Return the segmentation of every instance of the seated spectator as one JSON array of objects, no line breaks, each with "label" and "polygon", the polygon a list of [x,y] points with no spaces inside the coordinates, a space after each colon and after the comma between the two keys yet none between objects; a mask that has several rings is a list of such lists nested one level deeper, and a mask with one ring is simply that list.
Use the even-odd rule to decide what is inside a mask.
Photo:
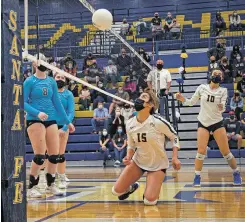
[{"label": "seated spectator", "polygon": [[236,10],[235,9],[232,15],[231,14],[229,18],[230,22],[230,30],[232,31],[236,30],[240,30],[241,28],[241,22],[240,15],[238,15]]},{"label": "seated spectator", "polygon": [[84,78],[85,81],[89,83],[97,83],[99,81],[101,73],[97,65],[97,64],[96,60],[92,60],[92,62],[90,66],[84,71],[84,73],[86,76]]},{"label": "seated spectator", "polygon": [[143,88],[144,89],[148,87],[147,85],[147,81],[148,73],[147,71],[144,71],[142,75],[140,75],[137,82],[138,82],[137,86]]},{"label": "seated spectator", "polygon": [[178,23],[176,19],[173,19],[172,29],[171,27],[170,32],[171,36],[170,34],[170,39],[179,39],[180,37],[181,27],[179,23]]},{"label": "seated spectator", "polygon": [[241,115],[240,119],[241,121],[241,129],[243,133],[243,138],[245,134],[245,113],[244,111]]},{"label": "seated spectator", "polygon": [[112,124],[110,128],[110,134],[112,138],[113,136],[116,132],[119,125],[122,127],[124,133],[126,133],[125,125],[125,121],[123,116],[121,114],[121,109],[120,107],[116,107],[115,112],[115,116],[112,116],[113,122],[112,120]]},{"label": "seated spectator", "polygon": [[78,86],[74,80],[70,80],[68,87],[68,91],[69,89],[72,93],[74,97],[78,97]]},{"label": "seated spectator", "polygon": [[158,12],[155,12],[154,15],[154,19],[153,17],[151,22],[152,26],[152,32],[153,32],[157,29],[162,29],[162,21],[160,17],[159,16]]},{"label": "seated spectator", "polygon": [[227,137],[230,142],[230,140],[237,141],[237,145],[238,149],[240,149],[242,144],[242,136],[240,134],[240,123],[236,118],[235,113],[232,111],[229,112],[230,118],[224,121],[224,125],[227,133]]},{"label": "seated spectator", "polygon": [[217,42],[216,47],[214,47],[209,50],[208,49],[207,55],[210,60],[211,56],[214,56],[216,61],[219,62],[224,55],[225,57],[226,50],[223,44],[219,42]]},{"label": "seated spectator", "polygon": [[[124,91],[122,86],[120,86],[118,87],[118,91],[115,95],[125,100],[128,100],[129,102],[130,97],[128,93]],[[113,100],[109,108],[109,114],[112,114],[112,112],[116,106],[118,106],[122,107],[124,104],[124,102],[116,100],[117,99],[113,99]]]},{"label": "seated spectator", "polygon": [[[96,106],[97,108],[98,102],[107,102],[107,95],[96,90],[94,90],[92,94],[93,107],[95,108]],[[105,89],[102,82],[100,80],[97,84],[97,87],[105,91]]]},{"label": "seated spectator", "polygon": [[79,103],[78,101],[79,105],[80,103],[79,110],[83,111],[84,110],[88,110],[90,105],[91,99],[90,92],[87,86],[83,85],[79,95]]},{"label": "seated spectator", "polygon": [[218,61],[217,63],[214,56],[211,56],[210,59],[210,63],[208,67],[208,81],[212,72],[214,70],[212,69],[217,69],[219,66]]},{"label": "seated spectator", "polygon": [[134,93],[136,92],[136,82],[131,80],[130,77],[126,77],[128,78],[125,78],[124,87],[123,85],[123,90],[129,94],[130,98],[132,98]]},{"label": "seated spectator", "polygon": [[129,104],[125,104],[121,110],[121,114],[124,118],[125,124],[132,115],[133,113],[133,106],[132,108]]},{"label": "seated spectator", "polygon": [[123,48],[121,51],[122,54],[119,56],[118,57],[116,61],[117,66],[119,73],[120,71],[120,76],[121,76],[129,70],[131,65],[132,65],[132,58],[126,54],[126,50]]},{"label": "seated spectator", "polygon": [[112,83],[112,87],[115,88],[116,88],[116,85],[119,79],[116,64],[115,66],[112,60],[108,60],[108,67],[107,65],[104,69],[104,86],[107,87],[108,82],[111,82]]},{"label": "seated spectator", "polygon": [[124,36],[128,34],[129,30],[129,25],[126,19],[124,18],[122,23],[120,27],[120,31],[121,35],[125,35]]},{"label": "seated spectator", "polygon": [[165,23],[164,28],[165,32],[170,32],[170,30],[171,30],[173,25],[173,21],[172,14],[169,12],[168,11],[167,17],[165,19]]},{"label": "seated spectator", "polygon": [[138,53],[145,61],[149,63],[151,60],[150,56],[145,52],[144,48],[140,47]]},{"label": "seated spectator", "polygon": [[75,60],[73,58],[71,54],[72,53],[67,53],[66,57],[62,60],[62,63],[64,71],[68,72],[69,73],[74,76],[76,76],[77,72],[77,64]]},{"label": "seated spectator", "polygon": [[243,97],[245,97],[245,71],[242,75],[242,80],[239,81],[237,85],[237,90],[241,93],[239,94]]},{"label": "seated spectator", "polygon": [[216,12],[216,16],[215,23],[214,22],[213,26],[215,33],[215,35],[218,36],[220,35],[222,31],[226,29],[226,24],[223,18],[224,17],[222,17],[220,12]]},{"label": "seated spectator", "polygon": [[240,48],[239,45],[234,45],[233,48],[232,52],[231,50],[230,59],[230,63],[232,66],[235,59],[236,61],[237,57],[243,58],[243,55],[241,51],[240,52]]},{"label": "seated spectator", "polygon": [[243,106],[244,102],[242,97],[241,99],[239,92],[235,92],[232,98],[231,97],[230,106],[231,110],[234,111],[236,116],[237,120],[240,120],[240,115],[243,111]]},{"label": "seated spectator", "polygon": [[240,58],[240,54],[237,54],[237,56],[235,60],[233,62],[233,76],[236,77],[241,77],[242,75],[245,71],[245,62],[241,56]]},{"label": "seated spectator", "polygon": [[104,154],[103,163],[104,168],[106,165],[106,161],[110,159],[111,157],[109,147],[110,136],[107,131],[107,129],[103,129],[101,134],[100,137],[99,141],[100,145],[99,151]]},{"label": "seated spectator", "polygon": [[232,68],[229,64],[228,59],[225,55],[224,57],[222,57],[219,68],[220,68],[220,69],[223,73],[223,83],[232,83],[236,80],[234,79],[233,78]]},{"label": "seated spectator", "polygon": [[92,62],[96,59],[95,58],[92,54],[91,51],[90,54],[89,52],[87,56],[84,60],[83,66],[83,70],[84,70],[90,67],[94,62]]},{"label": "seated spectator", "polygon": [[104,129],[108,129],[108,109],[103,107],[103,102],[98,102],[98,109],[97,107],[94,111],[94,115],[92,119],[91,120],[91,124],[93,128],[93,129],[92,133],[97,134],[99,130],[98,129],[99,126],[103,126]]},{"label": "seated spectator", "polygon": [[127,147],[127,140],[126,135],[123,131],[122,125],[121,127],[120,124],[117,128],[117,131],[113,137],[112,142],[114,147],[115,159],[116,160],[114,166],[115,167],[120,167],[120,163],[121,164],[123,159],[126,155]]},{"label": "seated spectator", "polygon": [[137,35],[139,35],[146,30],[146,22],[144,22],[143,18],[140,17],[138,21],[139,22],[136,22],[135,26],[137,31]]}]

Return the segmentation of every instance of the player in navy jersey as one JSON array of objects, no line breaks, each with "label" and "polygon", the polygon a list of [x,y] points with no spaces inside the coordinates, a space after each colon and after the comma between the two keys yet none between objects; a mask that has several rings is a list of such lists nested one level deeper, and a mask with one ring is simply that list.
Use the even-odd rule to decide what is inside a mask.
[{"label": "player in navy jersey", "polygon": [[126,124],[128,140],[127,154],[123,161],[126,166],[122,173],[116,182],[112,189],[112,193],[120,199],[118,200],[123,200],[129,197],[139,186],[137,182],[144,173],[147,172],[146,186],[143,198],[145,205],[156,205],[158,200],[162,184],[166,175],[166,171],[169,166],[169,161],[165,150],[166,136],[172,143],[173,151],[172,164],[175,170],[180,170],[181,164],[177,156],[179,145],[179,140],[177,134],[171,125],[163,118],[159,115],[155,114],[151,115],[159,107],[159,102],[152,90],[146,89],[135,102],[135,108],[137,112],[137,115],[128,120]]},{"label": "player in navy jersey", "polygon": [[234,185],[241,185],[242,181],[239,171],[237,167],[236,160],[233,155],[230,151],[226,132],[223,121],[222,113],[226,110],[227,92],[227,88],[220,87],[223,77],[221,70],[217,69],[214,69],[210,78],[210,83],[200,85],[191,99],[185,99],[184,96],[179,93],[176,94],[176,99],[180,101],[185,105],[193,106],[195,104],[200,100],[200,111],[198,116],[198,120],[197,143],[198,149],[195,161],[195,174],[193,186],[200,187],[201,176],[200,176],[204,160],[211,131],[215,139],[223,156],[227,161],[230,166],[233,170],[233,175]]},{"label": "player in navy jersey", "polygon": [[[69,179],[67,178],[65,173],[66,165],[65,155],[64,155],[68,139],[69,134],[68,127],[62,119],[61,116],[57,116],[56,120],[58,125],[59,133],[60,144],[59,151],[60,157],[57,170],[58,174],[59,182],[59,188],[63,189],[67,187],[67,182],[69,182]],[[58,87],[59,96],[62,104],[65,110],[69,120],[71,121],[74,119],[75,109],[75,104],[74,97],[71,91],[70,91],[65,88],[66,82],[66,77],[60,74],[55,74],[54,77]]]},{"label": "player in navy jersey", "polygon": [[[42,195],[37,187],[39,180],[39,171],[46,158],[45,154],[46,150],[48,154],[47,171],[46,177],[47,181],[47,185],[46,192],[56,195],[63,195],[64,193],[57,188],[55,184],[55,176],[57,169],[57,164],[59,160],[59,138],[58,129],[56,121],[56,116],[59,115],[68,127],[70,132],[74,132],[74,127],[70,120],[67,116],[59,98],[57,85],[54,79],[46,75],[46,67],[39,65],[35,62],[32,63],[36,72],[33,76],[28,77],[24,83],[24,108],[27,113],[26,119],[27,121],[27,132],[34,151],[34,157],[30,172],[29,189],[26,195],[31,198],[40,198]],[[39,59],[46,61],[45,55],[40,54]]]}]

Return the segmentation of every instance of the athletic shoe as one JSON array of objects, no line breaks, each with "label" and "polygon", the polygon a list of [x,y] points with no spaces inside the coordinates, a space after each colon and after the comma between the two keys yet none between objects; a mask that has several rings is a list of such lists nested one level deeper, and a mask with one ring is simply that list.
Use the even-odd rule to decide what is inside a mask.
[{"label": "athletic shoe", "polygon": [[61,175],[58,175],[59,181],[59,186],[57,186],[61,189],[66,189],[68,186],[68,184],[66,180],[67,179],[65,174]]},{"label": "athletic shoe", "polygon": [[201,176],[200,175],[196,175],[195,173],[195,176],[193,184],[194,187],[200,187]]},{"label": "athletic shoe", "polygon": [[46,174],[44,170],[41,170],[39,176],[39,181],[38,185],[37,185],[39,189],[45,189],[46,187],[47,182],[46,179],[46,175],[44,174]]},{"label": "athletic shoe", "polygon": [[54,182],[53,184],[52,182],[51,186],[47,186],[46,191],[46,193],[55,195],[56,196],[64,196],[65,192],[64,192],[60,190],[59,189]]},{"label": "athletic shoe", "polygon": [[120,161],[116,160],[114,164],[114,167],[119,167],[120,165]]},{"label": "athletic shoe", "polygon": [[106,167],[106,161],[103,161],[103,167]]},{"label": "athletic shoe", "polygon": [[65,178],[66,182],[70,182],[70,178],[69,180],[65,174]]},{"label": "athletic shoe", "polygon": [[138,182],[134,183],[132,186],[131,184],[131,189],[126,193],[123,194],[118,197],[119,200],[124,200],[128,198],[130,194],[134,193],[139,187],[139,183]]},{"label": "athletic shoe", "polygon": [[233,185],[236,186],[240,186],[242,183],[242,179],[240,175],[240,173],[241,172],[237,171],[233,173]]},{"label": "athletic shoe", "polygon": [[42,195],[39,190],[37,186],[33,186],[30,190],[29,188],[27,192],[27,197],[30,198],[41,198],[42,196]]}]

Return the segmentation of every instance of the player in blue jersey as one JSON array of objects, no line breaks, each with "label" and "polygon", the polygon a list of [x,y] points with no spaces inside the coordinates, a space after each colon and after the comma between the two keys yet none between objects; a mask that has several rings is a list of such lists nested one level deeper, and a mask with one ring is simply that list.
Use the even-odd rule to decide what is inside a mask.
[{"label": "player in blue jersey", "polygon": [[[59,98],[57,85],[54,79],[46,75],[46,67],[39,65],[35,62],[32,63],[36,72],[33,76],[28,77],[24,83],[24,108],[27,113],[26,119],[27,121],[27,132],[34,151],[34,157],[30,172],[29,189],[26,195],[31,198],[40,198],[42,195],[37,187],[39,180],[39,171],[43,164],[46,157],[45,155],[46,149],[48,154],[47,169],[46,180],[47,178],[47,185],[46,192],[56,195],[63,195],[64,193],[57,188],[55,184],[55,176],[57,169],[57,164],[59,161],[59,138],[58,129],[56,121],[57,115],[61,117],[65,124],[67,124],[70,132],[73,132],[75,129],[69,118],[68,118]],[[40,54],[39,59],[46,61],[45,55]]]},{"label": "player in blue jersey", "polygon": [[[65,172],[66,166],[65,155],[64,155],[68,139],[69,133],[67,125],[64,122],[60,117],[62,116],[58,116],[56,120],[58,125],[59,132],[60,144],[59,150],[60,158],[58,165],[58,169],[57,169],[59,181],[59,188],[63,189],[67,187],[67,182],[69,182],[69,180],[66,176]],[[54,75],[58,88],[59,96],[62,104],[65,110],[69,120],[71,121],[74,119],[75,109],[75,104],[74,97],[71,91],[70,91],[65,88],[66,82],[66,77],[58,73]]]}]

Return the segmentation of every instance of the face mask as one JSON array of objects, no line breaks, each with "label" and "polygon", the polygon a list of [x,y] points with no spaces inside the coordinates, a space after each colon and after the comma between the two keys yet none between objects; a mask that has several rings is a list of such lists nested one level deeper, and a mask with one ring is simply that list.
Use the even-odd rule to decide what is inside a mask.
[{"label": "face mask", "polygon": [[130,109],[130,106],[124,106],[125,109]]},{"label": "face mask", "polygon": [[217,48],[221,48],[221,44],[219,42],[217,45]]},{"label": "face mask", "polygon": [[74,80],[71,80],[70,83],[73,84],[74,84]]},{"label": "face mask", "polygon": [[120,116],[120,112],[116,112],[116,115],[119,116]]},{"label": "face mask", "polygon": [[101,109],[103,108],[103,105],[99,105],[98,108]]},{"label": "face mask", "polygon": [[238,58],[236,59],[240,61],[241,57],[239,56],[235,57]]},{"label": "face mask", "polygon": [[215,75],[211,76],[211,81],[216,84],[217,84],[221,83],[221,79],[220,75]]},{"label": "face mask", "polygon": [[39,67],[38,65],[38,69],[42,72],[45,72],[47,69],[45,66],[41,65]]},{"label": "face mask", "polygon": [[158,18],[158,15],[155,15],[155,18]]},{"label": "face mask", "polygon": [[129,81],[131,80],[126,80],[127,83],[131,82]]},{"label": "face mask", "polygon": [[232,114],[230,117],[231,120],[234,120],[235,118],[234,114],[233,116]]},{"label": "face mask", "polygon": [[135,104],[134,107],[135,105],[135,110],[138,111],[140,111],[144,109],[145,108],[144,105],[144,100],[138,98],[135,100]]},{"label": "face mask", "polygon": [[103,87],[103,84],[98,84],[98,85],[100,88]]},{"label": "face mask", "polygon": [[103,131],[103,136],[106,136],[107,135],[107,131]]},{"label": "face mask", "polygon": [[224,58],[223,63],[227,63],[227,61],[229,60],[225,59]]},{"label": "face mask", "polygon": [[237,16],[237,13],[234,13],[234,16]]},{"label": "face mask", "polygon": [[163,67],[163,65],[161,64],[157,64],[156,66],[158,70],[161,70]]},{"label": "face mask", "polygon": [[237,93],[235,93],[235,97],[239,97],[239,94]]},{"label": "face mask", "polygon": [[121,95],[123,92],[123,90],[118,90],[118,91]]},{"label": "face mask", "polygon": [[64,87],[65,86],[65,82],[61,80],[57,80],[56,83],[57,83],[58,89],[60,89]]},{"label": "face mask", "polygon": [[122,129],[118,129],[117,131],[120,135],[122,133]]},{"label": "face mask", "polygon": [[215,63],[215,60],[211,60],[211,63]]}]

